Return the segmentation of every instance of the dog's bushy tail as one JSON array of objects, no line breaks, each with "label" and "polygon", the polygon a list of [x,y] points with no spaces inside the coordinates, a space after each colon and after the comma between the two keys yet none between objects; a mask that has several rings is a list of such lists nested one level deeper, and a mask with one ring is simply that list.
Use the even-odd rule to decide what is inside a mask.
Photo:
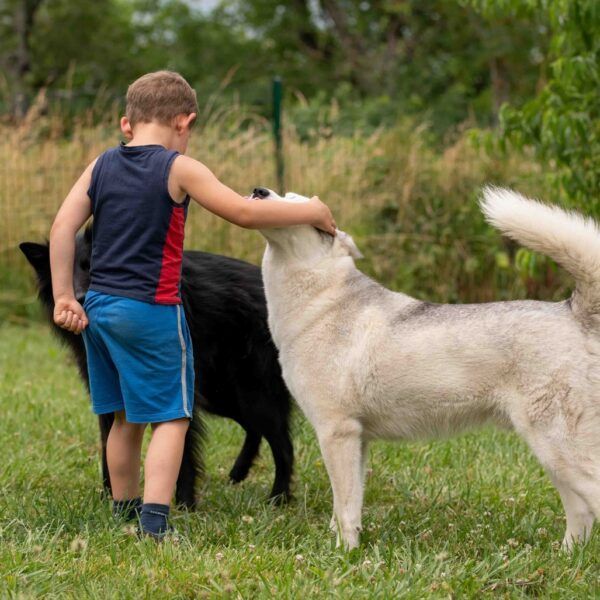
[{"label": "dog's bushy tail", "polygon": [[535,200],[529,199],[511,190],[492,187],[485,187],[480,204],[487,220],[505,234],[527,247],[550,257],[569,272],[576,279],[576,289],[572,298],[572,309],[577,316],[584,319],[600,312],[600,229],[596,222],[575,212],[568,212],[556,206],[547,205]]}]

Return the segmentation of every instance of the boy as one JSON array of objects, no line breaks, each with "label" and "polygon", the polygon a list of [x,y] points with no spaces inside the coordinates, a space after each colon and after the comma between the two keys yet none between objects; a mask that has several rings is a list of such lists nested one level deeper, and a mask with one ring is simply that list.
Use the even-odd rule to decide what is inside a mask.
[{"label": "boy", "polygon": [[[198,110],[195,92],[180,75],[166,70],[142,76],[128,87],[126,114],[121,120],[121,129],[129,143],[107,150],[89,165],[68,194],[57,215],[50,234],[50,253],[56,324],[76,334],[84,332],[93,409],[96,414],[115,413],[115,419],[107,441],[107,459],[113,494],[113,511],[127,520],[139,516],[142,533],[161,539],[168,530],[169,508],[181,462],[185,436],[192,415],[194,386],[193,353],[179,293],[185,219],[190,197],[212,212],[237,225],[248,228],[309,224],[335,235],[335,224],[328,208],[315,197],[309,203],[297,204],[270,201],[250,202],[221,183],[205,165],[185,156],[190,132]],[[83,307],[75,300],[72,279],[75,234],[92,213],[94,217],[90,285]],[[140,454],[144,429],[149,422],[153,430],[146,457],[143,505],[139,493]]]}]

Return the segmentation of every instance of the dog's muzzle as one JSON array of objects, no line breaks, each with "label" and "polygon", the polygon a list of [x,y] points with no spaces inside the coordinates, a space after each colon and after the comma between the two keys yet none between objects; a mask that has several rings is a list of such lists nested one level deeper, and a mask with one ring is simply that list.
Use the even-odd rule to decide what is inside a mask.
[{"label": "dog's muzzle", "polygon": [[255,198],[263,199],[267,198],[270,194],[270,191],[267,189],[262,187],[258,187],[253,189],[252,196]]}]

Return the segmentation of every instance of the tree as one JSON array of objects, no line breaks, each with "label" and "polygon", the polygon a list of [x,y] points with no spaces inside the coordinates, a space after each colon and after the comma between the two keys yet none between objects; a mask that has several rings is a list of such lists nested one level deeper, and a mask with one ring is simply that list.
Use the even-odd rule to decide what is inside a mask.
[{"label": "tree", "polygon": [[417,114],[439,134],[467,119],[485,124],[493,123],[499,106],[507,101],[518,107],[524,97],[531,96],[543,70],[547,35],[532,10],[485,16],[481,7],[492,0],[259,0],[220,0],[211,11],[201,11],[191,0],[96,0],[92,3],[57,0],[0,0],[0,61],[6,65],[11,89],[18,91],[22,115],[26,98],[47,87],[50,101],[66,98],[62,106],[72,114],[94,103],[99,89],[105,99],[122,99],[127,85],[143,72],[164,68],[178,70],[196,87],[201,104],[236,94],[243,102],[267,113],[270,82],[274,75],[282,75],[290,98],[301,95],[311,100],[308,107],[299,102],[296,114],[310,121],[335,99],[343,119],[343,131],[390,124],[406,113]]},{"label": "tree", "polygon": [[[43,0],[7,0],[0,9],[0,38],[5,41],[0,45],[0,63],[8,74],[14,91],[10,100],[10,111],[19,118],[25,114],[28,105],[27,92],[27,78],[31,70],[31,54],[30,50],[31,36],[35,16]],[[7,28],[7,24],[13,25]]]},{"label": "tree", "polygon": [[582,206],[599,216],[600,208],[600,2],[585,0],[470,0],[479,12],[492,19],[517,13],[530,15],[543,13],[551,30],[549,57],[550,61],[548,80],[538,94],[519,108],[505,103],[500,112],[500,138],[502,145],[511,144],[517,147],[532,147],[539,159],[548,166],[548,177],[556,190],[572,204]]},{"label": "tree", "polygon": [[265,66],[284,76],[288,86],[299,90],[306,96],[347,97],[349,88],[357,103],[376,98],[388,98],[390,102],[381,104],[396,113],[416,112],[428,119],[439,132],[473,115],[479,122],[489,123],[493,121],[502,102],[511,99],[519,100],[534,93],[546,47],[546,34],[536,18],[522,14],[504,16],[492,22],[482,17],[467,4],[442,0],[300,0],[222,0],[220,19],[248,31],[270,49]]}]

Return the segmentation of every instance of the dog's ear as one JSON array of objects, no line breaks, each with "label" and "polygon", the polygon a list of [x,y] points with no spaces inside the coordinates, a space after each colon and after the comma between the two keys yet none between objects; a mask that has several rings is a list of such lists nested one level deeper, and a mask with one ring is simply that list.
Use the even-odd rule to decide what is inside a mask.
[{"label": "dog's ear", "polygon": [[345,232],[338,229],[336,229],[336,237],[341,245],[353,259],[360,259],[364,258],[363,254],[360,251],[351,236]]},{"label": "dog's ear", "polygon": [[48,244],[42,244],[31,242],[23,242],[18,246],[34,269],[39,273],[49,270],[50,266],[49,252],[49,248]]}]

